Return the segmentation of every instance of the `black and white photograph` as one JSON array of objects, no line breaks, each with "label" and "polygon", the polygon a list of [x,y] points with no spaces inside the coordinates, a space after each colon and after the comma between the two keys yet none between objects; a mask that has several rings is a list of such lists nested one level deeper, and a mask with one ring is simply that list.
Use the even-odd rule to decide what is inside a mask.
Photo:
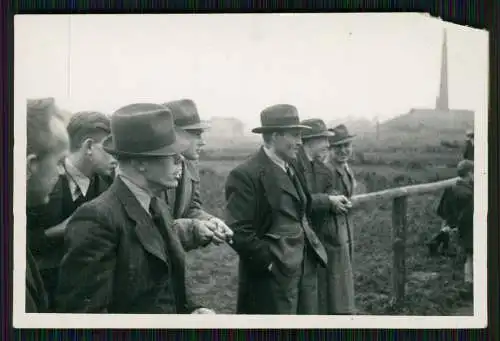
[{"label": "black and white photograph", "polygon": [[451,23],[420,13],[278,13],[274,14],[15,15],[14,22],[14,308],[14,328],[484,328],[487,324],[487,160],[489,32]]}]

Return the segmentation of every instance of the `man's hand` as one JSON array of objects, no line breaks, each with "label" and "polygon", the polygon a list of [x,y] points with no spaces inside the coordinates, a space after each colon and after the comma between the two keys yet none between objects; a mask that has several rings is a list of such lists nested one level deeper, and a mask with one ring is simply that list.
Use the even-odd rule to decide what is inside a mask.
[{"label": "man's hand", "polygon": [[198,308],[191,313],[192,314],[216,314],[216,312],[211,309],[205,308]]},{"label": "man's hand", "polygon": [[217,245],[221,244],[225,242],[225,236],[219,232],[216,224],[212,222],[207,220],[203,220],[193,219],[194,226],[196,230],[201,242],[203,245],[207,244],[211,242]]},{"label": "man's hand", "polygon": [[343,195],[331,195],[333,196],[329,196],[330,201],[332,204],[333,210],[337,213],[346,214],[351,207],[352,207],[352,203]]},{"label": "man's hand", "polygon": [[225,223],[225,222],[220,219],[216,217],[212,217],[214,218],[209,219],[210,222],[215,224],[217,230],[213,232],[218,234],[224,237],[222,238],[230,244],[232,243],[233,232]]}]

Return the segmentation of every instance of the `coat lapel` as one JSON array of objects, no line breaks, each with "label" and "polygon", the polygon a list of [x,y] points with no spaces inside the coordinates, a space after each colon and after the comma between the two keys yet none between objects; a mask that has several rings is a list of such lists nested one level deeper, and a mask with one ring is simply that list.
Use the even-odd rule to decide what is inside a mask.
[{"label": "coat lapel", "polygon": [[266,193],[270,194],[272,193],[276,193],[279,189],[287,193],[292,196],[295,200],[300,201],[300,197],[291,180],[283,169],[282,169],[277,165],[267,156],[262,147],[258,156],[259,161],[262,166],[263,171],[266,175],[264,184],[266,184]]},{"label": "coat lapel", "polygon": [[[268,158],[264,151],[262,149],[257,156],[257,161],[261,166],[261,170],[260,177],[265,191],[265,195],[268,201],[273,208],[282,212],[297,220],[301,219],[299,212],[301,211],[302,203],[301,199],[291,180],[283,170]],[[288,204],[286,198],[290,199]]]},{"label": "coat lapel", "polygon": [[334,168],[338,176],[341,178],[342,184],[344,188],[344,194],[349,197],[352,195],[352,186],[350,178],[346,171],[342,170],[339,165],[334,165]]},{"label": "coat lapel", "polygon": [[159,201],[159,206],[165,226],[159,226],[158,229],[162,229],[161,233],[164,237],[166,245],[168,249],[170,258],[178,264],[182,266],[184,265],[185,253],[184,249],[182,245],[176,232],[174,231],[173,226],[174,220],[167,206],[163,202]]},{"label": "coat lapel", "polygon": [[177,193],[179,193],[178,198],[176,198],[176,208],[174,216],[179,218],[183,216],[189,205],[192,196],[193,186],[193,182],[200,182],[195,166],[190,160],[183,160],[183,169],[182,176],[179,183],[180,189]]},{"label": "coat lapel", "polygon": [[119,177],[114,182],[113,187],[119,199],[122,203],[129,217],[136,222],[135,231],[139,241],[146,251],[155,256],[168,265],[167,257],[160,233],[149,215],[140,204],[133,194]]}]

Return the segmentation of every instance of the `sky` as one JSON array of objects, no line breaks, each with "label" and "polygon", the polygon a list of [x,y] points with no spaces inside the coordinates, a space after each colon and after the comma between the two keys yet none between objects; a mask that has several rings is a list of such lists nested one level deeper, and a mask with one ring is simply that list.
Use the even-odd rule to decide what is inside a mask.
[{"label": "sky", "polygon": [[443,28],[447,29],[448,49],[449,102],[451,108],[473,110],[478,114],[487,114],[488,58],[488,32],[452,24],[421,14],[347,14],[310,14],[98,15],[16,15],[15,20],[15,89],[27,97],[54,96],[60,107],[71,111],[96,110],[110,114],[119,107],[136,102],[163,102],[183,98],[191,98],[196,102],[202,119],[218,116],[240,118],[248,130],[259,125],[261,109],[273,104],[288,103],[297,106],[301,119],[318,117],[328,121],[349,116],[370,119],[377,117],[382,121],[407,112],[412,108],[433,108],[439,89]]}]

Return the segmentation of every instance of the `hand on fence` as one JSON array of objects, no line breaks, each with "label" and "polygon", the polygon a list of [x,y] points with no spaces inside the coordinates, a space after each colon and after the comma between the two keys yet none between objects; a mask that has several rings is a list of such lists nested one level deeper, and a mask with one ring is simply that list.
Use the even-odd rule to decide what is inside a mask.
[{"label": "hand on fence", "polygon": [[352,207],[352,203],[350,202],[348,198],[343,195],[335,195],[329,197],[331,203],[333,208],[334,212],[339,213],[347,213],[350,208]]}]

